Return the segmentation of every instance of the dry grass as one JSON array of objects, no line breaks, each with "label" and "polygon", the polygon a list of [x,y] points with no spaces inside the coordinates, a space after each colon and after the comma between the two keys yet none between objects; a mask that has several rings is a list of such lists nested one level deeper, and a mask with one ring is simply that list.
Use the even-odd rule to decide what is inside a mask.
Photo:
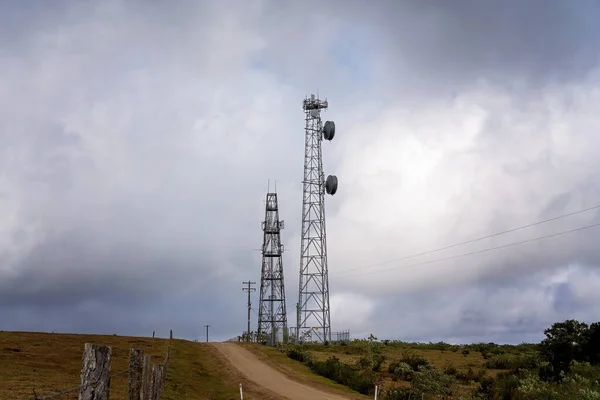
[{"label": "dry grass", "polygon": [[[437,369],[442,370],[446,367],[451,365],[459,371],[464,373],[471,369],[476,372],[484,368],[488,376],[495,376],[502,370],[490,370],[485,368],[485,361],[480,352],[472,351],[463,356],[462,351],[417,349],[406,346],[384,346],[381,350],[386,360],[382,366],[380,376],[385,388],[400,387],[410,387],[411,383],[402,381],[392,381],[392,375],[387,372],[389,364],[395,361],[400,361],[406,353],[422,356]],[[353,398],[360,399],[367,398],[355,392],[326,378],[315,375],[305,364],[291,359],[284,352],[256,344],[242,344],[249,349],[291,377],[297,380],[301,379],[314,385],[320,385],[324,387],[333,388],[341,394],[345,388],[347,393],[352,393]],[[345,346],[333,345],[326,346],[318,345],[308,345],[307,349],[316,361],[324,361],[333,356],[338,357],[342,363],[355,364],[366,352],[366,348],[356,345]],[[457,384],[456,395],[463,394],[467,398],[470,392],[474,389],[475,385]]]},{"label": "dry grass", "polygon": [[[485,367],[485,361],[481,353],[472,351],[465,356],[460,351],[454,352],[446,350],[411,349],[411,348],[391,346],[386,346],[382,348],[382,354],[387,358],[382,368],[384,371],[391,362],[400,360],[405,352],[420,355],[435,367],[441,369],[450,364],[454,366],[457,370],[464,372],[471,368],[476,371]],[[347,346],[312,346],[308,349],[316,360],[323,361],[332,356],[339,358],[341,362],[352,363],[356,363],[363,354],[359,352],[354,347],[350,348]],[[488,375],[494,375],[499,371],[493,370],[487,370]]]},{"label": "dry grass", "polygon": [[[163,363],[169,340],[136,337],[10,332],[0,332],[0,399],[24,400],[33,398],[33,389],[40,397],[80,385],[81,359],[85,342],[108,345],[112,347],[111,373],[115,373],[128,369],[129,348],[133,347],[144,350],[146,355],[151,355],[153,363]],[[172,344],[171,356],[167,373],[167,380],[163,400],[227,400],[239,398],[239,384],[244,383],[244,399],[278,399],[278,397],[246,381],[209,345],[181,340],[174,340]],[[111,382],[111,399],[125,399],[127,390],[127,374],[114,378]],[[59,400],[77,399],[78,391],[55,398]]]}]

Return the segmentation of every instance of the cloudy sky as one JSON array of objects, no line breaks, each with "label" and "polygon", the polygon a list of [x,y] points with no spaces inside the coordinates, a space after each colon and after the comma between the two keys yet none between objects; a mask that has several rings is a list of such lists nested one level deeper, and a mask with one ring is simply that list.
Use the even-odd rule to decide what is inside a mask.
[{"label": "cloudy sky", "polygon": [[224,341],[245,329],[246,308],[242,280],[260,281],[261,222],[268,179],[277,182],[287,252],[284,257],[290,326],[295,325],[299,260],[304,121],[301,100],[316,91],[331,104],[324,117],[336,121],[337,136],[323,148],[326,172],[339,176],[339,192],[326,200],[333,330],[350,329],[352,335],[414,340],[522,342],[540,340],[543,330],[555,321],[574,318],[589,322],[600,320],[600,248],[597,244],[600,227],[502,249],[439,261],[446,258],[599,223],[597,210],[423,256],[398,259],[600,204],[600,30],[595,24],[600,7],[596,1],[362,0],[302,1],[273,0],[165,1],[119,0],[87,1],[0,0],[0,329],[142,335],[167,335],[170,328],[178,338],[204,338],[204,324],[211,324],[212,339]]}]

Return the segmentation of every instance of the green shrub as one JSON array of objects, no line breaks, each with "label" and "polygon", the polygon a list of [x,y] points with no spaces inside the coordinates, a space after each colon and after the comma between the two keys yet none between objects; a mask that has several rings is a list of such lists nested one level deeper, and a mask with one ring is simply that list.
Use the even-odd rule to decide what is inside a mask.
[{"label": "green shrub", "polygon": [[451,395],[456,381],[453,376],[447,375],[440,371],[433,368],[427,368],[424,366],[420,366],[418,371],[413,375],[412,386],[415,391],[422,393],[429,393],[443,395]]},{"label": "green shrub", "polygon": [[444,373],[451,376],[456,376],[459,372],[456,367],[452,364],[447,364],[444,368]]},{"label": "green shrub", "polygon": [[470,366],[466,372],[458,372],[454,375],[456,379],[464,384],[469,385],[473,382],[479,382],[485,378],[486,374],[485,368],[475,372]]},{"label": "green shrub", "polygon": [[485,366],[490,369],[510,369],[514,370],[521,369],[537,369],[540,365],[540,356],[536,353],[531,352],[521,355],[502,354],[491,357],[485,362]]},{"label": "green shrub", "polygon": [[414,373],[413,369],[407,364],[402,362],[398,363],[397,362],[394,369],[392,372],[393,375],[392,378],[395,381],[402,380],[407,381],[411,381]]},{"label": "green shrub", "polygon": [[381,398],[384,400],[412,400],[416,399],[421,398],[421,393],[419,393],[410,388],[397,388],[389,390],[383,392]]},{"label": "green shrub", "polygon": [[490,358],[485,362],[485,367],[489,369],[501,369],[505,370],[513,368],[514,362],[514,356],[504,354],[502,355],[497,355]]},{"label": "green shrub", "polygon": [[381,354],[376,353],[360,357],[357,362],[357,366],[361,369],[366,370],[370,370],[376,372],[380,372],[383,364],[387,358]]},{"label": "green shrub", "polygon": [[408,364],[414,371],[418,371],[420,367],[430,368],[429,362],[422,356],[418,354],[412,354],[405,351],[399,361]]},{"label": "green shrub", "polygon": [[347,386],[352,389],[362,394],[369,395],[373,394],[375,385],[379,383],[379,377],[371,371],[362,371],[355,366],[341,362],[337,357],[331,357],[325,361],[312,361],[309,366],[316,373],[343,385]]},{"label": "green shrub", "polygon": [[372,371],[376,372],[380,372],[383,365],[386,360],[386,357],[380,354],[377,354],[373,355],[373,360]]},{"label": "green shrub", "polygon": [[474,398],[479,399],[492,399],[494,395],[495,391],[495,379],[491,377],[484,376],[479,383],[478,387],[474,394]]},{"label": "green shrub", "polygon": [[292,359],[305,363],[309,363],[312,359],[310,352],[309,352],[305,349],[299,346],[298,346],[290,348],[287,352],[287,356]]}]

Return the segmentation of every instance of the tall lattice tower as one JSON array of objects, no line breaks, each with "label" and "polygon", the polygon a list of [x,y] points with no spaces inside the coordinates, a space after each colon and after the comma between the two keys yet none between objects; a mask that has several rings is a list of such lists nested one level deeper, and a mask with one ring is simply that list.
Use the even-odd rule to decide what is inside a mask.
[{"label": "tall lattice tower", "polygon": [[322,124],[320,111],[328,109],[328,101],[319,99],[312,95],[303,101],[303,107],[305,114],[305,147],[303,193],[301,248],[299,286],[299,300],[297,306],[297,320],[296,337],[298,341],[331,341],[331,333],[327,253],[324,199],[326,192],[332,196],[337,190],[337,177],[331,175],[325,180],[324,176],[322,158],[322,140],[332,140],[335,133],[335,124],[331,120]]},{"label": "tall lattice tower", "polygon": [[277,193],[267,193],[266,198],[265,220],[262,224],[263,233],[262,262],[258,331],[259,338],[265,338],[268,344],[273,345],[281,341],[287,342],[287,317],[282,256],[285,248],[281,242],[280,232],[284,227],[284,221],[279,220]]}]

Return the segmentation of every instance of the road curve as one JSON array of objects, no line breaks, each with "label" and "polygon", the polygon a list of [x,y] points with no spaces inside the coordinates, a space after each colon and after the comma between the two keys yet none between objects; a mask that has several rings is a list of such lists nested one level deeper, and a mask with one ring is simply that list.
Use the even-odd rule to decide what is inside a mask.
[{"label": "road curve", "polygon": [[290,379],[280,372],[264,363],[256,356],[253,353],[234,343],[211,343],[244,377],[258,385],[267,389],[290,400],[347,400],[349,398],[334,394],[330,394]]}]

